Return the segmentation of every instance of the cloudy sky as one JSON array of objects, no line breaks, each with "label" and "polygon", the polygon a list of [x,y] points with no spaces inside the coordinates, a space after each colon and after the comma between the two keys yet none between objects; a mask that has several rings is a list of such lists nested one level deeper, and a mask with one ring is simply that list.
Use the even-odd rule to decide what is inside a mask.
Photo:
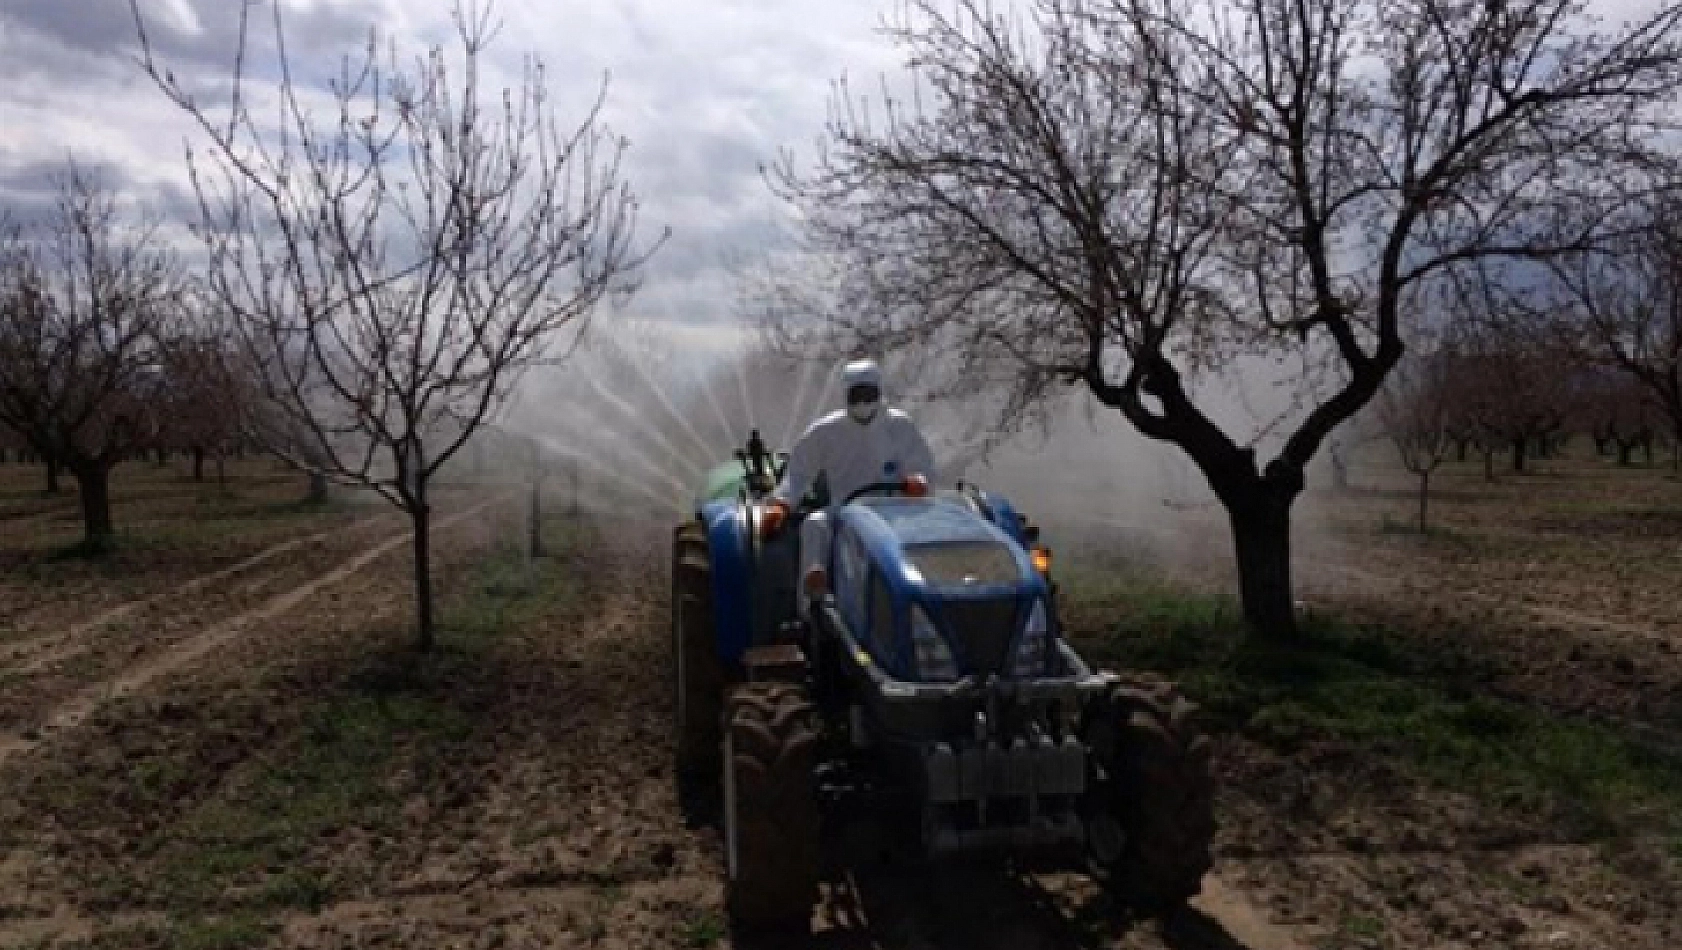
[{"label": "cloudy sky", "polygon": [[[732,286],[726,265],[778,241],[783,213],[760,177],[759,166],[788,146],[809,154],[821,128],[832,81],[843,73],[870,81],[894,69],[898,54],[876,31],[887,0],[495,0],[504,27],[491,53],[502,81],[512,84],[526,55],[543,60],[561,120],[580,116],[609,72],[608,123],[631,141],[627,176],[645,201],[643,232],[651,236],[670,226],[672,239],[656,258],[634,310],[681,325],[715,328],[730,322]],[[51,199],[52,178],[72,155],[163,213],[189,214],[192,207],[183,154],[196,129],[134,66],[137,42],[128,0],[0,0],[0,62],[6,63],[6,81],[0,84],[0,204],[27,215]],[[376,25],[403,50],[419,51],[450,36],[449,0],[281,0],[290,50],[310,75],[324,75]],[[186,82],[212,87],[229,73],[238,29],[238,0],[138,0],[158,57]],[[268,36],[267,0],[262,0],[255,35]]]},{"label": "cloudy sky", "polygon": [[[704,338],[717,342],[731,323],[733,286],[727,265],[776,246],[786,219],[758,171],[784,147],[809,156],[821,128],[832,82],[844,73],[865,89],[897,73],[899,54],[876,29],[893,0],[494,0],[504,26],[491,56],[503,82],[514,83],[524,56],[541,57],[562,120],[582,115],[605,74],[612,73],[606,119],[631,142],[627,175],[645,201],[644,232],[651,236],[668,226],[673,236],[654,261],[634,311],[678,326],[708,328]],[[128,0],[0,0],[0,60],[7,68],[0,90],[0,204],[25,215],[50,200],[51,178],[71,155],[163,213],[191,214],[183,151],[196,129],[135,67],[136,35]],[[280,0],[292,54],[307,75],[323,77],[376,26],[402,50],[418,51],[450,37],[449,0]],[[226,82],[238,28],[238,0],[138,0],[159,58],[186,82],[209,88]],[[1652,10],[1658,0],[1594,0],[1594,12],[1612,20]],[[268,0],[256,0],[257,37],[267,39]]]}]

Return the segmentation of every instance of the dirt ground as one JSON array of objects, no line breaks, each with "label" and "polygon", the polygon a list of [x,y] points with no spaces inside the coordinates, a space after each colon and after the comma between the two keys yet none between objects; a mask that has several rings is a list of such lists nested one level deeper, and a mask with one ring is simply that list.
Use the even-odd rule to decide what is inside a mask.
[{"label": "dirt ground", "polygon": [[[1426,533],[1418,532],[1416,482],[1388,466],[1377,449],[1375,463],[1358,469],[1345,492],[1318,485],[1299,504],[1294,559],[1296,589],[1305,612],[1375,629],[1423,662],[1462,667],[1470,694],[1513,701],[1562,723],[1594,723],[1673,771],[1682,758],[1682,625],[1677,583],[1682,579],[1682,485],[1665,466],[1624,468],[1581,455],[1532,462],[1531,471],[1486,481],[1480,464],[1449,465],[1433,479]],[[1285,754],[1241,735],[1224,735],[1216,758],[1223,787],[1218,872],[1309,946],[1334,947],[1668,948],[1682,944],[1682,844],[1674,835],[1679,814],[1624,814],[1618,833],[1554,825],[1526,808],[1423,779],[1382,747],[1325,741]],[[1212,508],[1116,520],[1083,540],[1171,564],[1167,573],[1191,587],[1226,591],[1234,585],[1224,527]]]},{"label": "dirt ground", "polygon": [[[178,472],[135,471],[119,486],[117,519],[129,538],[116,560],[87,565],[59,553],[75,539],[74,507],[36,497],[31,470],[0,470],[0,947],[721,947],[754,943],[731,934],[722,913],[717,830],[685,824],[671,782],[666,637],[665,525],[634,520],[550,517],[545,535],[555,555],[529,565],[520,556],[521,496],[481,487],[445,495],[436,530],[444,633],[432,655],[413,654],[402,524],[381,506],[341,503],[323,511],[296,505],[297,477],[252,465],[226,491],[188,483]],[[1217,741],[1221,821],[1216,867],[1197,909],[1169,923],[1131,922],[1080,876],[869,865],[834,870],[810,942],[822,948],[1172,948],[1196,950],[1464,947],[1661,949],[1682,945],[1675,856],[1661,840],[1584,838],[1418,776],[1379,749],[1323,742],[1285,753],[1235,733]],[[1354,491],[1308,498],[1298,548],[1298,582],[1307,605],[1407,631],[1422,651],[1451,648],[1477,656],[1488,691],[1624,727],[1658,744],[1682,736],[1675,583],[1682,560],[1682,484],[1581,459],[1485,486],[1471,468],[1441,478],[1436,531],[1422,536],[1398,528],[1413,510],[1404,481],[1358,469]],[[1092,530],[1099,544],[1172,548],[1176,575],[1193,585],[1225,584],[1219,524],[1188,511],[1170,542],[1124,524]]]}]

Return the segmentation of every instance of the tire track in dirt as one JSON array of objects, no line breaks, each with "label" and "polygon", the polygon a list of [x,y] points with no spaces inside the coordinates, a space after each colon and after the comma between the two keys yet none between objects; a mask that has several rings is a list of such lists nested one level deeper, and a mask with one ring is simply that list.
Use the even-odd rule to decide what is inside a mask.
[{"label": "tire track in dirt", "polygon": [[90,645],[77,642],[96,629],[125,619],[139,611],[185,595],[192,594],[219,582],[236,576],[301,547],[335,537],[357,532],[391,518],[382,515],[365,519],[347,526],[327,530],[277,543],[238,563],[189,580],[174,589],[113,606],[65,630],[10,643],[0,649],[0,668],[12,661],[23,659],[23,663],[6,671],[14,674],[25,675],[75,655]]},{"label": "tire track in dirt", "polygon": [[[296,607],[318,591],[351,576],[411,539],[407,532],[401,532],[365,550],[335,568],[260,605],[175,644],[150,659],[129,667],[117,676],[84,687],[45,714],[38,738],[0,736],[0,768],[17,754],[39,748],[55,737],[78,727],[105,702],[137,692],[156,679],[192,663],[232,641],[250,627]],[[433,530],[444,530],[516,496],[502,495],[434,522]]]}]

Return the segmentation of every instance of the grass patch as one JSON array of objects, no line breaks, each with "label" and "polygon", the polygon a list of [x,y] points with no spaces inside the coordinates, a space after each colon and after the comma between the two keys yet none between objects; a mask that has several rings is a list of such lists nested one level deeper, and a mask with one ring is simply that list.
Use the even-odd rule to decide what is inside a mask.
[{"label": "grass patch", "polygon": [[1351,937],[1372,939],[1381,936],[1385,929],[1382,921],[1374,917],[1359,915],[1350,915],[1343,918],[1340,923],[1340,930]]},{"label": "grass patch", "polygon": [[1485,677],[1475,661],[1440,650],[1412,651],[1403,632],[1354,625],[1333,617],[1308,617],[1298,640],[1289,644],[1246,643],[1238,605],[1221,595],[1185,591],[1136,568],[1072,576],[1065,581],[1065,620],[1082,650],[1103,663],[1157,671],[1175,680],[1204,707],[1216,730],[1241,733],[1286,753],[1315,740],[1342,740],[1396,759],[1429,781],[1471,793],[1497,806],[1551,817],[1569,833],[1597,839],[1641,831],[1682,836],[1682,757],[1649,747],[1605,724],[1487,695],[1478,685]]},{"label": "grass patch", "polygon": [[681,939],[683,945],[700,950],[712,947],[721,942],[728,935],[728,928],[722,916],[714,912],[704,911],[689,919],[682,928]]},{"label": "grass patch", "polygon": [[171,950],[242,950],[266,944],[275,932],[274,925],[260,917],[247,914],[172,919],[163,922],[138,924],[104,930],[85,940],[51,943],[57,950],[128,950],[132,948],[167,948]]},{"label": "grass patch", "polygon": [[169,945],[180,950],[240,950],[265,944],[273,932],[272,925],[260,918],[250,915],[236,915],[226,918],[196,919],[172,923],[169,934]]},{"label": "grass patch", "polygon": [[231,780],[224,793],[199,807],[146,843],[153,857],[142,877],[152,903],[177,914],[231,911],[259,914],[286,909],[319,910],[335,897],[335,884],[308,866],[314,844],[350,827],[383,833],[394,830],[401,802],[385,781],[397,751],[418,744],[440,748],[465,739],[470,730],[466,717],[443,701],[424,695],[374,691],[364,684],[311,710],[291,745],[272,760],[255,763]]},{"label": "grass patch", "polygon": [[1454,527],[1443,523],[1435,515],[1421,532],[1416,516],[1399,518],[1387,513],[1382,515],[1376,526],[1366,529],[1382,537],[1411,539],[1429,549],[1441,552],[1482,557],[1500,557],[1504,551],[1510,551],[1510,541],[1498,536],[1492,536],[1473,528]]},{"label": "grass patch", "polygon": [[1433,523],[1428,520],[1424,530],[1420,530],[1417,518],[1398,518],[1384,513],[1376,531],[1382,535],[1419,536],[1454,539],[1459,533],[1445,526]]},{"label": "grass patch", "polygon": [[[526,557],[520,546],[503,547],[476,567],[461,597],[440,613],[438,643],[444,648],[473,651],[487,645],[504,631],[521,628],[539,612],[576,599],[583,591],[582,577],[565,555],[587,546],[590,540],[582,536],[577,522],[556,516],[544,520],[543,543],[552,556],[534,559]],[[525,543],[523,532],[517,544]]]},{"label": "grass patch", "polygon": [[73,542],[53,549],[47,555],[45,560],[50,566],[69,561],[92,561],[105,559],[115,554],[119,546],[127,546],[128,538],[124,532],[116,532],[111,535],[91,538],[83,536]]},{"label": "grass patch", "polygon": [[[140,844],[142,865],[112,874],[101,888],[112,904],[141,903],[181,919],[257,922],[287,910],[315,912],[364,882],[333,877],[353,870],[322,871],[321,852],[346,831],[382,838],[399,832],[406,799],[437,763],[455,761],[471,754],[481,730],[495,727],[482,721],[482,668],[495,641],[553,598],[568,596],[579,582],[570,566],[558,559],[527,563],[516,550],[502,550],[481,561],[441,609],[437,647],[422,655],[403,646],[371,657],[301,713],[284,744],[237,767],[210,798],[154,832]],[[130,778],[138,793],[150,799],[165,797],[190,779],[178,773],[190,763],[147,757],[132,764]],[[175,941],[178,946],[236,946],[241,929],[229,930],[226,943],[217,943],[220,924],[206,929],[200,942]],[[574,539],[557,537],[556,551],[566,549]],[[411,778],[393,781],[401,771]]]}]

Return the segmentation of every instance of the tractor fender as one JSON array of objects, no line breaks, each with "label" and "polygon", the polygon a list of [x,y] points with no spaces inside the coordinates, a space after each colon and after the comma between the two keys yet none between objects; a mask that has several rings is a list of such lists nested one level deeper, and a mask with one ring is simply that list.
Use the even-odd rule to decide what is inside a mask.
[{"label": "tractor fender", "polygon": [[711,502],[701,508],[701,518],[705,528],[711,562],[716,646],[720,660],[729,666],[736,666],[751,644],[753,616],[752,601],[753,560],[752,537],[743,504],[732,500]]}]

